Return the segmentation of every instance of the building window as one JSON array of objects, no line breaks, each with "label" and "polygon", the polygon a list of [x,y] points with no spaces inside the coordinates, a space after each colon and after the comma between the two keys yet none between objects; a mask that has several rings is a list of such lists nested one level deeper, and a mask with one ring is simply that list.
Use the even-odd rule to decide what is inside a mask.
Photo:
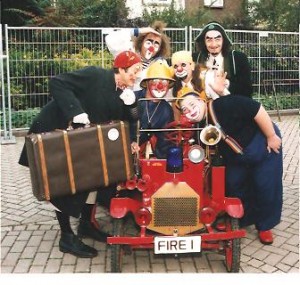
[{"label": "building window", "polygon": [[224,1],[222,0],[204,0],[204,6],[214,8],[223,8],[224,6]]}]

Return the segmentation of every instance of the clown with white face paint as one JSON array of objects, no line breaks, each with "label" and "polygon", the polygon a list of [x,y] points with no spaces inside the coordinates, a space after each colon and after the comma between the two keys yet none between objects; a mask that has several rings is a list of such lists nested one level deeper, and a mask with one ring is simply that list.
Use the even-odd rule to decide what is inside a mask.
[{"label": "clown with white face paint", "polygon": [[168,80],[160,79],[152,79],[154,80],[149,80],[148,84],[148,88],[149,92],[146,97],[159,98],[164,98],[167,93],[169,89],[169,84]]},{"label": "clown with white face paint", "polygon": [[192,94],[185,97],[181,104],[181,109],[183,114],[192,122],[198,122],[202,120],[203,118],[204,113],[204,109],[203,106],[205,106],[205,102],[197,98],[196,97],[194,94]]},{"label": "clown with white face paint", "polygon": [[180,79],[182,86],[190,86],[192,89],[193,87],[191,82],[192,78],[193,72],[195,69],[195,65],[192,59],[192,55],[191,52],[183,50],[184,51],[180,51],[173,53],[171,61],[175,76],[179,79]]},{"label": "clown with white face paint", "polygon": [[[206,96],[203,90],[204,86],[201,81],[200,74],[201,70],[200,69],[200,65],[196,65],[193,61],[191,52],[184,50],[173,53],[171,61],[172,63],[172,67],[174,71],[175,79],[176,80],[172,91],[174,97],[178,97],[179,92],[181,92],[181,89],[187,87],[199,93],[202,99],[206,99]],[[175,115],[176,119],[179,119],[180,115],[177,106],[174,105],[173,108]]]},{"label": "clown with white face paint", "polygon": [[[139,78],[137,79],[133,89],[134,91],[138,91],[142,90],[140,86],[141,80],[145,77],[146,73],[145,71],[148,67],[155,59],[160,58],[168,58],[170,55],[170,40],[164,33],[165,24],[160,21],[156,21],[149,27],[138,28],[130,29],[123,29],[115,31],[110,32],[105,38],[106,43],[109,50],[113,55],[114,57],[125,49],[127,50],[129,49],[134,51],[140,55],[142,60],[142,72]],[[142,97],[142,95],[138,93],[138,97]]]},{"label": "clown with white face paint", "polygon": [[160,35],[152,34],[154,33],[149,33],[145,38],[143,42],[141,53],[146,60],[149,60],[154,57],[158,52],[160,48],[161,44],[161,39]]},{"label": "clown with white face paint", "polygon": [[[164,99],[166,96],[169,90],[174,84],[173,74],[171,69],[165,60],[161,59],[158,59],[150,64],[145,77],[141,83],[141,87],[146,91],[145,99],[138,101],[138,116],[141,129],[160,129],[165,127],[170,122],[174,121],[174,114],[171,105]],[[168,148],[174,144],[164,139],[166,135],[162,132],[153,132],[149,131],[149,133],[143,132],[140,133],[140,137],[139,144],[143,150],[148,141],[151,143],[153,154],[158,158],[165,158]]]},{"label": "clown with white face paint", "polygon": [[197,92],[187,87],[183,87],[179,93],[178,94],[176,104],[178,108],[179,108],[181,112],[190,122],[195,123],[202,121],[205,117],[206,113],[206,105],[205,100],[201,99],[201,95]]}]

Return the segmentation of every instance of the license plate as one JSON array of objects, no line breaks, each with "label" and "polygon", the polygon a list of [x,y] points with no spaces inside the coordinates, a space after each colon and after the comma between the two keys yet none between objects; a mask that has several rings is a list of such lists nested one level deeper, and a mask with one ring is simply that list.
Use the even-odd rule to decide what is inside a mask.
[{"label": "license plate", "polygon": [[154,253],[157,254],[170,254],[181,253],[200,252],[201,250],[201,236],[193,236],[177,237],[170,236],[166,237],[155,237],[154,240]]}]

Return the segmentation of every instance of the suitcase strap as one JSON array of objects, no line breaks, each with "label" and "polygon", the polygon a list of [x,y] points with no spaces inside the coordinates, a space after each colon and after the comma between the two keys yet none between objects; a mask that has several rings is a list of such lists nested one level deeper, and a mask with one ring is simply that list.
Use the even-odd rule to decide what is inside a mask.
[{"label": "suitcase strap", "polygon": [[46,162],[44,148],[43,144],[42,137],[39,133],[37,136],[37,137],[39,153],[41,163],[41,167],[42,177],[44,189],[45,198],[46,200],[50,200],[49,182],[48,179]]},{"label": "suitcase strap", "polygon": [[122,141],[124,156],[125,162],[126,174],[127,180],[130,180],[131,178],[131,174],[129,162],[128,152],[128,148],[129,146],[127,144],[125,129],[125,126],[123,121],[120,122],[121,126],[121,131]]},{"label": "suitcase strap", "polygon": [[101,157],[103,172],[103,177],[105,186],[108,186],[109,184],[108,171],[107,167],[107,163],[104,146],[103,131],[102,133],[101,125],[97,125],[97,132],[99,143]]},{"label": "suitcase strap", "polygon": [[68,170],[70,187],[72,194],[74,194],[76,193],[76,189],[74,176],[73,165],[71,155],[70,145],[67,131],[65,129],[63,132],[63,136],[66,153]]},{"label": "suitcase strap", "polygon": [[[103,133],[101,127],[101,125],[97,125],[97,133],[99,142],[100,152],[102,156],[101,158],[103,171],[104,184],[107,186],[109,185],[109,178],[108,171],[106,154],[104,145]],[[129,159],[128,150],[128,146],[126,138],[126,133],[125,126],[123,121],[120,122],[121,136],[123,148],[123,151],[125,163],[125,168],[127,180],[131,180],[131,173]]]}]

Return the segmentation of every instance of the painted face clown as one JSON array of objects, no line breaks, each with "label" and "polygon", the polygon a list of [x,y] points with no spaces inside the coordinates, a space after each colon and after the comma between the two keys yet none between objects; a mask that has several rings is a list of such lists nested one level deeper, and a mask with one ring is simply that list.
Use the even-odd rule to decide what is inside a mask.
[{"label": "painted face clown", "polygon": [[161,43],[162,40],[160,35],[157,35],[153,33],[148,33],[150,34],[147,34],[143,41],[141,49],[141,56],[147,60],[151,60],[150,59],[155,57],[160,49]]},{"label": "painted face clown", "polygon": [[192,75],[194,68],[195,70],[195,65],[192,59],[192,55],[191,52],[187,51],[178,51],[173,54],[171,59],[172,63],[172,68],[173,66],[175,76],[183,81],[183,82],[188,83],[192,79]]},{"label": "painted face clown", "polygon": [[[146,91],[145,100],[138,101],[139,117],[140,125],[141,129],[161,129],[174,120],[174,114],[171,105],[164,98],[167,94],[168,90],[174,85],[174,81],[172,71],[165,60],[161,59],[157,59],[149,65],[145,77],[141,82],[140,86]],[[165,135],[164,132],[148,132],[140,132],[139,142],[142,151],[145,146],[145,142],[148,150],[150,145],[152,150],[156,158],[165,158],[169,147],[173,145],[173,143],[165,139]]]},{"label": "painted face clown", "polygon": [[204,119],[204,118],[206,114],[206,105],[205,101],[201,98],[199,93],[187,87],[183,87],[178,94],[177,98],[181,99],[182,100],[177,100],[176,103],[177,107],[181,110],[181,112],[189,121],[194,123],[199,122]]},{"label": "painted face clown", "polygon": [[147,90],[146,94],[146,98],[159,99],[160,99],[166,96],[168,91],[173,85],[175,80],[173,79],[172,72],[166,61],[162,59],[158,59],[151,64],[147,70],[147,72],[146,77],[142,80],[141,84],[140,84],[142,88],[146,88]]}]

